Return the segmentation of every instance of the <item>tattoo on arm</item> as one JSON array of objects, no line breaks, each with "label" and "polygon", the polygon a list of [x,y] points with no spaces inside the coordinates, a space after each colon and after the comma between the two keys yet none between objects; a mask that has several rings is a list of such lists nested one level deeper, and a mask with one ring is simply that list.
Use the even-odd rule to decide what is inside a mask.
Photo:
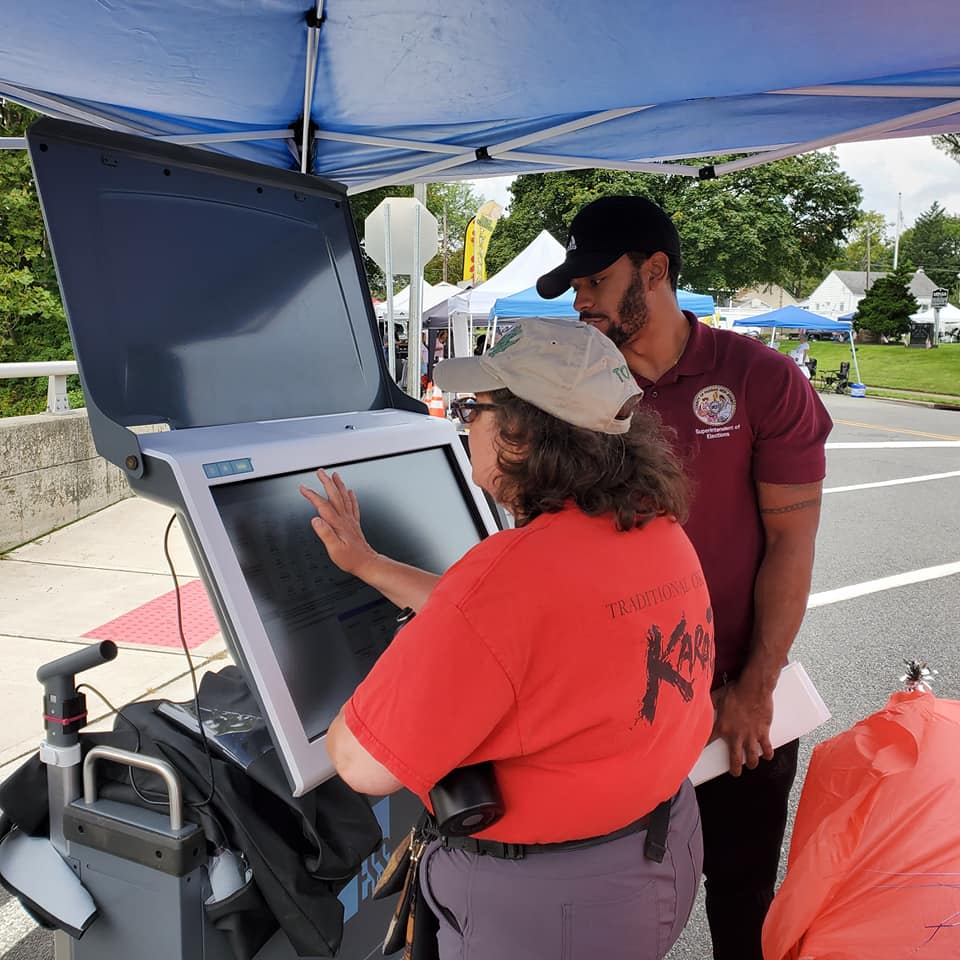
[{"label": "tattoo on arm", "polygon": [[781,514],[809,508],[820,505],[822,499],[819,497],[810,499],[787,505],[776,507],[760,508],[760,514]]}]

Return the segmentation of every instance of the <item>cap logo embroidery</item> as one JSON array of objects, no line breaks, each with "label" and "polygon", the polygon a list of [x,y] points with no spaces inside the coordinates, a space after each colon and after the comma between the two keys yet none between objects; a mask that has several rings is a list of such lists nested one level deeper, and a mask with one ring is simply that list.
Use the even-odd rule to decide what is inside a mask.
[{"label": "cap logo embroidery", "polygon": [[493,347],[487,351],[486,357],[493,357],[503,352],[522,337],[522,328],[518,325],[503,335]]},{"label": "cap logo embroidery", "polygon": [[567,244],[566,251],[569,252],[576,251],[577,247],[575,238],[572,234],[569,239]]},{"label": "cap logo embroidery", "polygon": [[627,382],[631,379],[631,375],[627,365],[623,365],[618,367],[613,368],[612,372],[621,384]]},{"label": "cap logo embroidery", "polygon": [[717,427],[727,424],[735,415],[737,404],[736,397],[730,389],[721,385],[711,385],[699,391],[693,399],[693,412],[700,421],[708,426]]}]

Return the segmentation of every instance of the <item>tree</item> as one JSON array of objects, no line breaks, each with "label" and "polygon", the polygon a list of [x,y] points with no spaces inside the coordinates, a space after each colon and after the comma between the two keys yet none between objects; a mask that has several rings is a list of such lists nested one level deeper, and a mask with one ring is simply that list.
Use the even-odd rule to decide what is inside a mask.
[{"label": "tree", "polygon": [[563,242],[571,219],[580,207],[599,196],[618,193],[645,195],[671,214],[680,234],[684,261],[681,283],[694,289],[722,293],[757,283],[777,283],[797,294],[838,257],[839,245],[856,220],[861,194],[859,186],[841,171],[833,152],[817,152],[726,175],[713,180],[602,170],[579,171],[521,176],[511,186],[512,199],[510,216],[501,220],[493,236],[488,259],[492,267],[501,267],[545,228]]},{"label": "tree", "polygon": [[[73,355],[53,264],[27,154],[19,150],[0,150],[0,362],[11,362],[71,359]],[[0,415],[35,413],[44,410],[46,384],[42,378],[0,381]],[[30,111],[9,101],[0,100],[0,136],[21,137],[35,117]]]},{"label": "tree", "polygon": [[955,285],[960,262],[960,219],[950,215],[935,201],[926,211],[919,215],[912,228],[904,232],[900,245],[900,256],[917,267],[922,267],[928,276],[939,286],[949,290]]},{"label": "tree", "polygon": [[859,303],[854,321],[854,329],[869,331],[879,336],[896,338],[910,330],[910,315],[918,311],[918,303],[908,289],[912,276],[912,270],[902,262],[896,271],[876,280]]},{"label": "tree", "polygon": [[[427,185],[427,208],[437,218],[441,233],[441,249],[424,268],[425,279],[431,283],[439,283],[443,278],[444,237],[443,230],[444,210],[446,214],[447,280],[454,283],[462,277],[464,239],[467,226],[482,201],[468,183],[432,183]],[[365,219],[386,197],[413,196],[413,186],[391,186],[351,196],[350,204],[355,226],[359,237],[363,238]],[[370,288],[375,296],[385,297],[385,277],[378,265],[365,255],[363,259]]]},{"label": "tree", "polygon": [[932,140],[934,145],[953,159],[960,163],[960,134],[945,134],[933,137]]},{"label": "tree", "polygon": [[[847,236],[848,242],[844,248],[841,255],[833,264],[834,269],[864,271],[869,268],[871,272],[892,270],[893,260],[893,246],[890,242],[887,223],[882,214],[876,211],[861,211],[852,229]],[[869,259],[867,237],[869,236]]]}]

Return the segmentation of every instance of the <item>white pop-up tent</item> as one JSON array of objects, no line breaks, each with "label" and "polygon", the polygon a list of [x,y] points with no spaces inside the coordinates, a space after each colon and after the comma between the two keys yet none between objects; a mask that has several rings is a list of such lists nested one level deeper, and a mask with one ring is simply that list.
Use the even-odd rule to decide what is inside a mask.
[{"label": "white pop-up tent", "polygon": [[932,308],[911,315],[910,319],[916,323],[923,323],[932,325],[937,324],[937,333],[941,335],[945,333],[953,334],[960,330],[960,309],[948,303],[945,307],[939,309],[939,318],[935,317],[935,312]]},{"label": "white pop-up tent", "polygon": [[454,296],[427,313],[428,320],[445,320],[454,313],[466,313],[474,321],[486,322],[491,309],[497,299],[518,293],[534,285],[539,277],[559,265],[565,257],[564,247],[545,229],[523,250],[496,274],[474,288],[458,292]]},{"label": "white pop-up tent", "polygon": [[564,247],[545,229],[523,250],[495,275],[476,287],[459,293],[427,313],[426,326],[433,328],[442,327],[451,329],[454,355],[461,356],[473,354],[474,326],[487,326],[491,308],[498,299],[517,293],[533,285],[540,276],[558,266],[565,257]]},{"label": "white pop-up tent", "polygon": [[[426,318],[430,311],[438,305],[444,303],[451,297],[462,292],[456,285],[445,282],[433,285],[424,280],[421,298],[423,318]],[[409,311],[410,285],[395,294],[393,301],[393,314],[395,320],[407,320]],[[384,320],[387,315],[387,304],[385,300],[376,304],[374,309],[378,320]]]}]

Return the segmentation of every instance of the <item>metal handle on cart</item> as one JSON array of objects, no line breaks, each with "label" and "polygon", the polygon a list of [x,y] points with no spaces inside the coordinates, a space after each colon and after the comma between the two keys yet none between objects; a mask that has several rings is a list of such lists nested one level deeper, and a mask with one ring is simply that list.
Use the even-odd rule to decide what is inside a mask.
[{"label": "metal handle on cart", "polygon": [[109,760],[155,773],[163,779],[167,787],[171,831],[177,831],[183,828],[183,807],[182,794],[179,777],[173,767],[163,760],[108,746],[94,746],[87,754],[84,760],[82,773],[84,802],[89,805],[96,801],[97,795],[94,773],[94,764],[99,759]]}]

